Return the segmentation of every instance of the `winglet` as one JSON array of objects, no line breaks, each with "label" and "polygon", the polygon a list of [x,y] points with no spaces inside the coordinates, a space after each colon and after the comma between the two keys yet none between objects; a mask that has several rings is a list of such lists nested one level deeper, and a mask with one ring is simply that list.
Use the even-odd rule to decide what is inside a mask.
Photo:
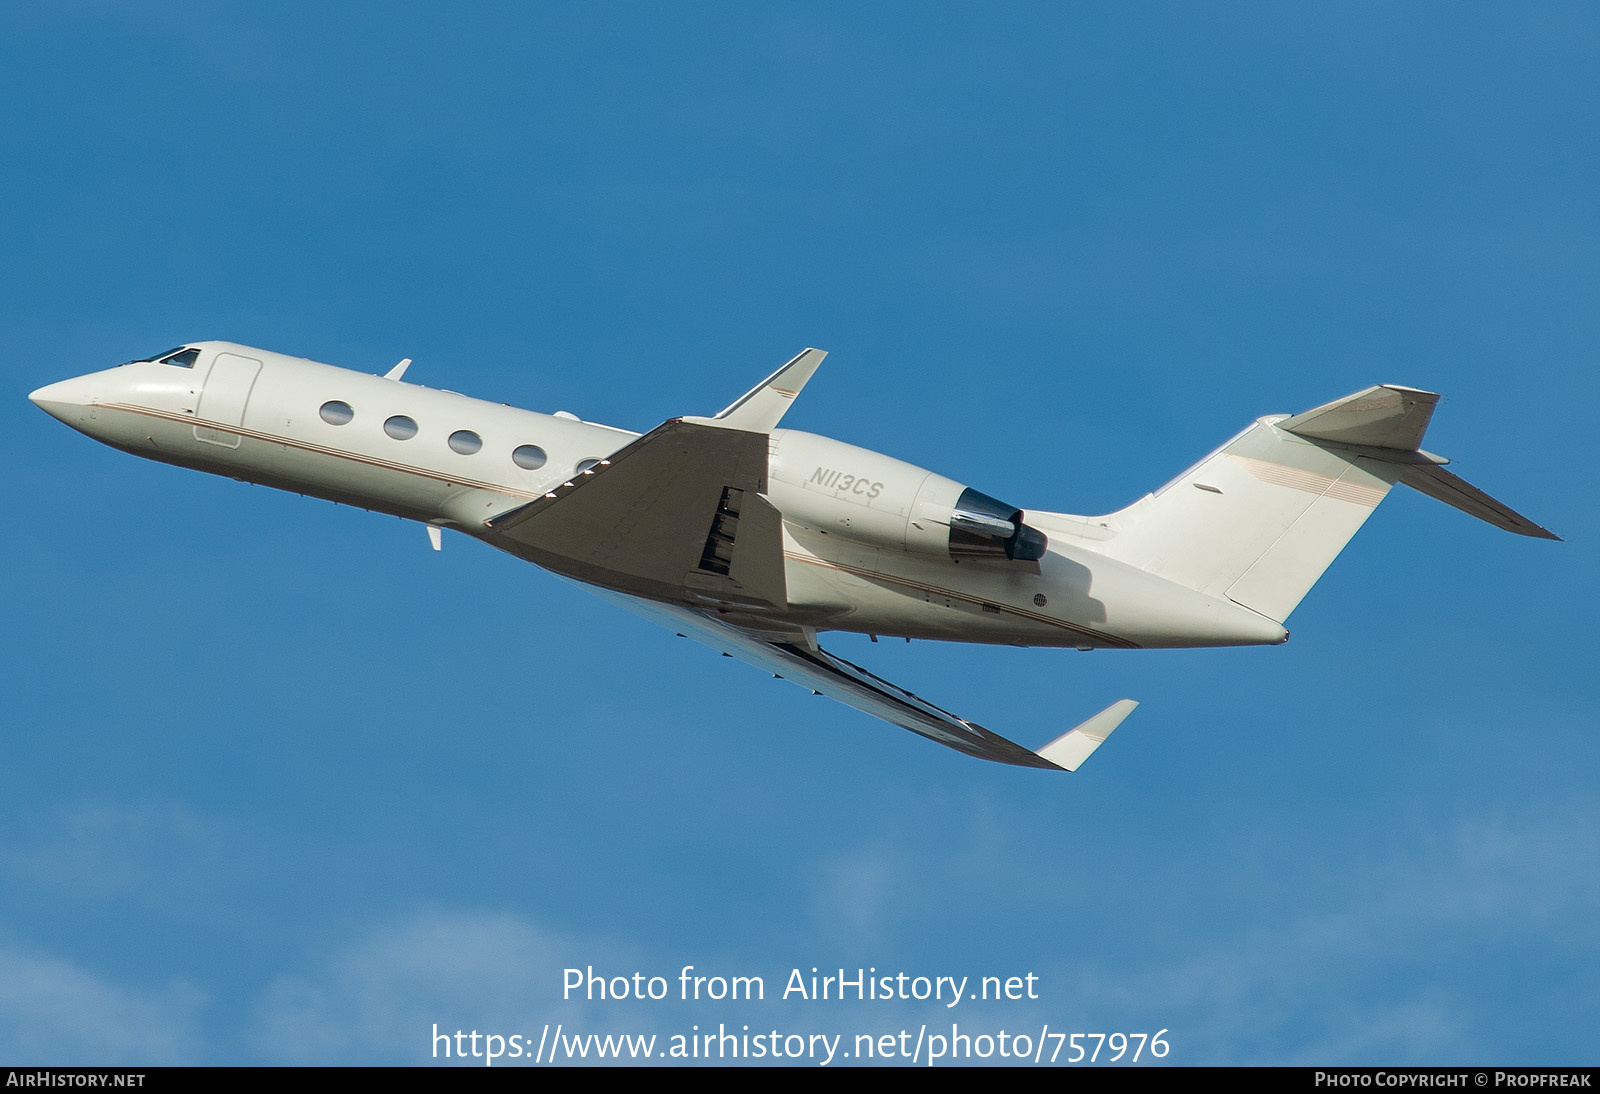
[{"label": "winglet", "polygon": [[793,401],[827,355],[826,351],[808,348],[792,359],[760,384],[705,423],[757,433],[767,433],[776,427]]},{"label": "winglet", "polygon": [[1035,753],[1055,765],[1068,771],[1075,771],[1111,734],[1139,703],[1130,699],[1122,699],[1036,751]]}]

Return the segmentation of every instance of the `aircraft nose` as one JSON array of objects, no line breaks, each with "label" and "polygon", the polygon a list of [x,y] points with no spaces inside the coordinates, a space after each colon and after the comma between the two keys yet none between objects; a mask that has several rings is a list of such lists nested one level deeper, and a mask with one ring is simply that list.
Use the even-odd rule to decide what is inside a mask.
[{"label": "aircraft nose", "polygon": [[60,420],[69,421],[77,416],[77,412],[90,403],[91,399],[86,377],[79,377],[47,385],[30,393],[29,398],[36,406]]}]

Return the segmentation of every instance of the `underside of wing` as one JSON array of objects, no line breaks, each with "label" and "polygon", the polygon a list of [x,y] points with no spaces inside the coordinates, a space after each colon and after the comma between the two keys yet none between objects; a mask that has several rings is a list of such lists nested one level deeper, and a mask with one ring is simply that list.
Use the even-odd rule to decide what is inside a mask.
[{"label": "underside of wing", "polygon": [[757,632],[731,626],[697,610],[642,600],[632,596],[593,590],[602,596],[647,619],[850,706],[976,758],[1013,765],[1058,770],[1075,770],[1138,704],[1126,698],[1036,751],[1026,748],[982,726],[959,717],[817,646],[812,633],[797,628]]}]

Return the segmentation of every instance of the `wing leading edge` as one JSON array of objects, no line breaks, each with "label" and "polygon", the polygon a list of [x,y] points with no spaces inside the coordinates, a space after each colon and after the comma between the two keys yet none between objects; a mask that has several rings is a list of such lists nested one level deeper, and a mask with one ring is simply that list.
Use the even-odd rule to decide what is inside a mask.
[{"label": "wing leading edge", "polygon": [[726,624],[696,610],[658,603],[610,590],[589,587],[592,592],[644,618],[878,718],[976,758],[1018,766],[1075,771],[1139,704],[1125,698],[1034,752],[982,726],[959,717],[807,641],[804,631],[756,633]]}]

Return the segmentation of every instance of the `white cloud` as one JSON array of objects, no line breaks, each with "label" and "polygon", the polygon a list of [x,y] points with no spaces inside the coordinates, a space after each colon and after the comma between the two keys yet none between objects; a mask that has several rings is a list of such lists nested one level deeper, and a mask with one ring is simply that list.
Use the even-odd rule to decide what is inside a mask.
[{"label": "white cloud", "polygon": [[115,985],[75,965],[53,957],[0,948],[0,1056],[20,1065],[178,1064],[196,1061],[200,1040],[197,1020],[204,1000],[198,989],[179,981],[159,990],[138,990]]},{"label": "white cloud", "polygon": [[1541,953],[1554,950],[1592,962],[1600,953],[1600,940],[1590,932],[1552,938],[1551,926],[1600,920],[1600,840],[1592,806],[1579,805],[1515,819],[1475,815],[1451,825],[1435,840],[1417,832],[1395,834],[1403,850],[1375,863],[1325,863],[1336,884],[1322,886],[1326,900],[1310,895],[1296,906],[1315,905],[1280,924],[1197,941],[1188,956],[1168,966],[1112,969],[1091,952],[1067,978],[1089,1013],[1149,1014],[1183,1033],[1186,1062],[1283,1063],[1440,1063],[1516,1053],[1505,1029],[1505,983],[1528,939],[1536,937]]},{"label": "white cloud", "polygon": [[205,891],[227,857],[220,823],[174,801],[149,801],[133,803],[87,802],[63,808],[38,825],[37,837],[0,856],[0,867],[44,887],[84,899],[123,901],[131,897],[153,906],[175,902],[193,905],[196,893]]},{"label": "white cloud", "polygon": [[256,1051],[275,1063],[421,1062],[431,1058],[430,1036],[435,1023],[441,1031],[476,1030],[538,1039],[541,1026],[560,999],[561,973],[566,966],[604,965],[609,950],[550,933],[528,919],[512,914],[454,912],[426,914],[363,938],[307,974],[281,976],[268,987],[258,1007],[252,1037]]}]

